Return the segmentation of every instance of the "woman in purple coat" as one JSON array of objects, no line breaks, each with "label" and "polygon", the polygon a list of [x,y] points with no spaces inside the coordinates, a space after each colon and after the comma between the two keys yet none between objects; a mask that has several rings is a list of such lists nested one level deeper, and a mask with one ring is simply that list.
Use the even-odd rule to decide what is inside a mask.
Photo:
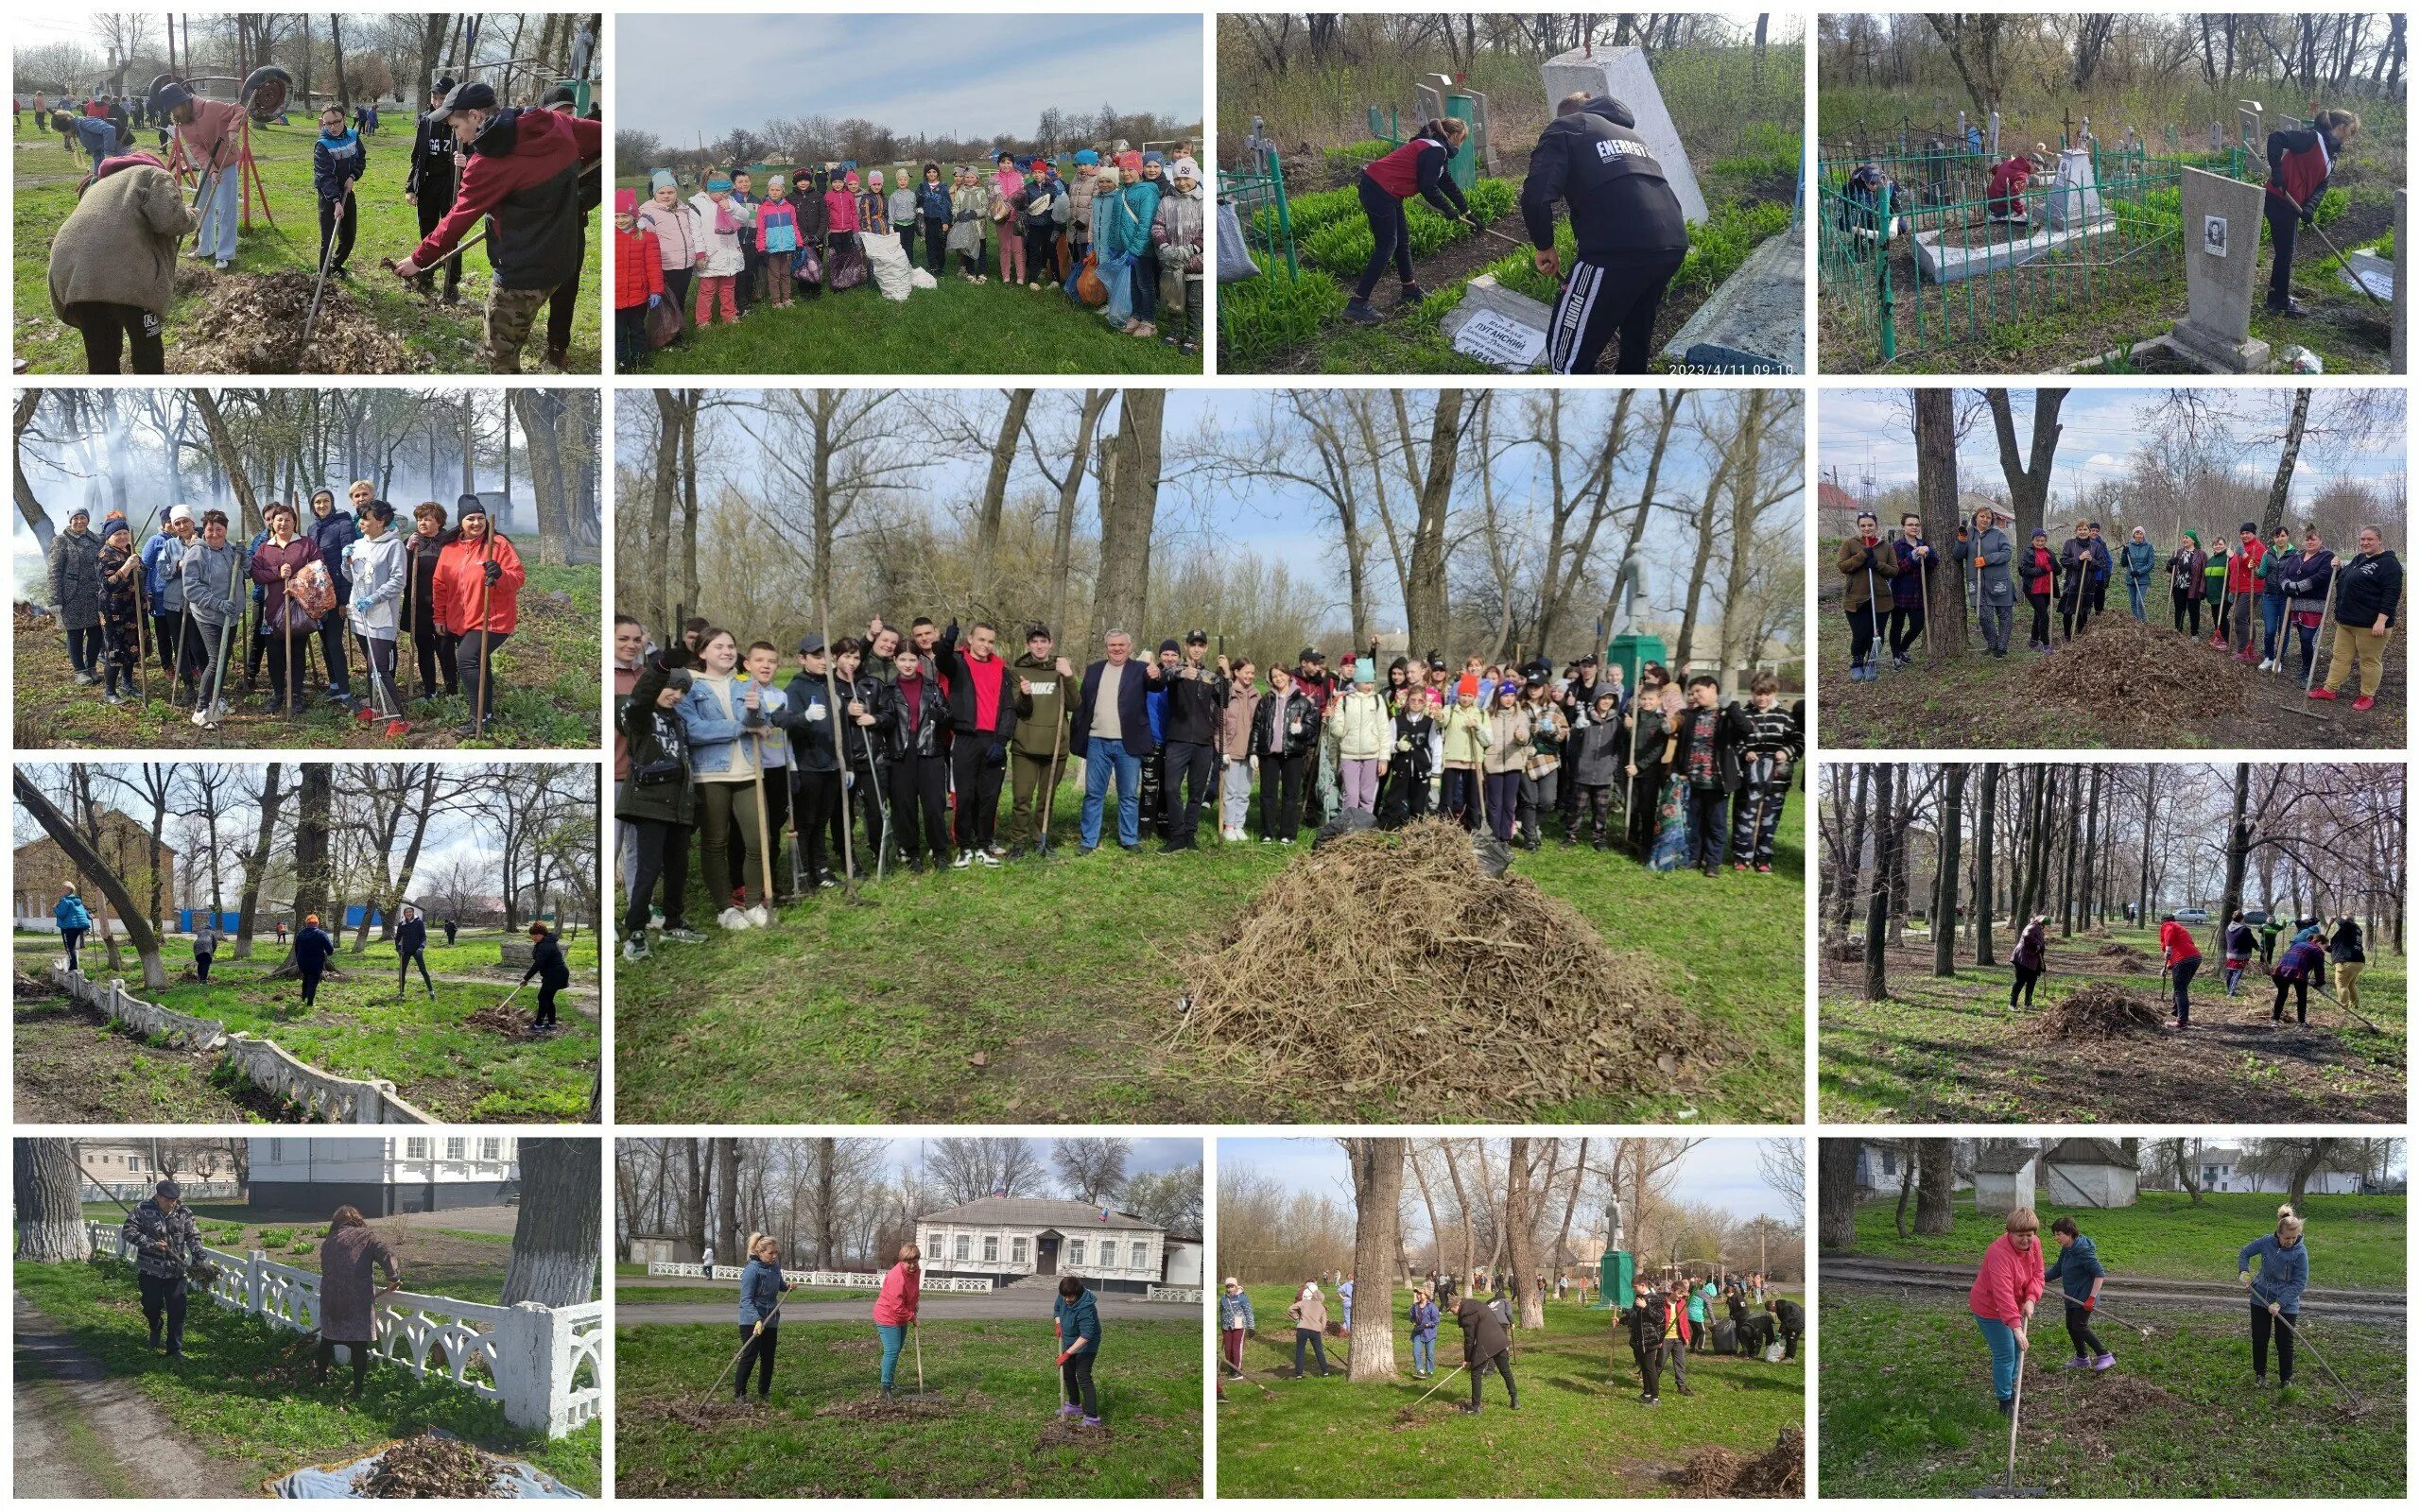
[{"label": "woman in purple coat", "polygon": [[[352,1372],[351,1400],[360,1399],[376,1334],[374,1309],[377,1298],[400,1288],[399,1263],[391,1248],[368,1227],[358,1209],[345,1204],[334,1212],[320,1251],[320,1333],[315,1382],[323,1385],[337,1344],[349,1349]],[[384,1291],[373,1290],[372,1266],[383,1267],[388,1283]]]}]

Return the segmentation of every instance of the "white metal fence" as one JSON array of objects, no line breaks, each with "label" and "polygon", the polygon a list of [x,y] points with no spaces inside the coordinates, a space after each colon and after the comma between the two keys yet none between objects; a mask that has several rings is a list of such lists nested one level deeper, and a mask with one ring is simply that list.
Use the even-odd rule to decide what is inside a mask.
[{"label": "white metal fence", "polygon": [[[795,1286],[835,1288],[879,1288],[884,1277],[879,1273],[818,1270],[808,1271],[784,1269],[784,1278]],[[743,1267],[718,1264],[710,1270],[700,1263],[649,1262],[648,1275],[709,1279],[737,1282]],[[995,1289],[991,1278],[938,1277],[927,1274],[922,1279],[922,1292],[989,1293]]]},{"label": "white metal fence", "polygon": [[[598,1301],[551,1309],[532,1302],[500,1306],[398,1291],[378,1299],[374,1353],[422,1378],[440,1378],[502,1405],[507,1419],[516,1427],[559,1438],[600,1415],[609,1391],[606,1306]],[[212,1301],[299,1332],[317,1332],[320,1317],[319,1275],[270,1261],[258,1249],[242,1255],[212,1249],[206,1251],[219,1270],[208,1290]],[[94,1251],[132,1262],[120,1225],[87,1218],[88,1236]]]}]

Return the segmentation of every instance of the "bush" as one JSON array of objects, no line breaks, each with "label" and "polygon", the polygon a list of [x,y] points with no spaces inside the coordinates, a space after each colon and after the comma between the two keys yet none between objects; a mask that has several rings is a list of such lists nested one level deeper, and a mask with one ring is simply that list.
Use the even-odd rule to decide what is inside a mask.
[{"label": "bush", "polygon": [[1265,359],[1269,354],[1311,339],[1326,322],[1341,314],[1347,297],[1334,281],[1313,270],[1295,277],[1280,266],[1266,269],[1261,277],[1220,285],[1219,305],[1222,340],[1222,360],[1244,366]]},{"label": "bush", "polygon": [[257,1246],[265,1250],[272,1250],[287,1246],[295,1237],[295,1230],[290,1228],[265,1228],[259,1231],[256,1242]]}]

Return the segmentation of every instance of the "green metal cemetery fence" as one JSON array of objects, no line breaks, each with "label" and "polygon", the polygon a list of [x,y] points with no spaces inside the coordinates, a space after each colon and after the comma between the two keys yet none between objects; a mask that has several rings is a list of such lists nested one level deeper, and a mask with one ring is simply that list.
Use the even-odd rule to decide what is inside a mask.
[{"label": "green metal cemetery fence", "polygon": [[[2182,170],[2189,166],[2243,180],[2264,166],[2239,146],[2201,154],[2152,151],[2149,143],[2089,146],[2098,200],[2083,187],[2052,189],[2057,165],[2031,180],[2023,196],[2023,220],[1990,199],[1988,185],[1996,160],[1936,141],[1920,147],[1858,153],[1839,143],[1823,147],[1817,176],[1819,304],[1826,343],[1869,368],[1988,337],[1995,330],[2065,311],[2085,309],[2142,281],[2161,279],[2180,268]],[[1880,169],[1885,182],[1873,194],[1852,184],[1852,174],[1867,163]]]},{"label": "green metal cemetery fence", "polygon": [[1274,145],[1260,137],[1257,118],[1254,131],[1246,143],[1246,166],[1233,170],[1221,168],[1219,174],[1219,202],[1233,205],[1243,229],[1246,246],[1263,272],[1273,272],[1281,265],[1289,277],[1299,273],[1291,217],[1282,164]]}]

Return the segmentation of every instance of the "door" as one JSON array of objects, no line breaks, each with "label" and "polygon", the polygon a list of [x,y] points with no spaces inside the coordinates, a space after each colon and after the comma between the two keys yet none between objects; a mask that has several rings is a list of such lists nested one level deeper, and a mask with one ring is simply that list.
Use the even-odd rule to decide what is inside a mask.
[{"label": "door", "polygon": [[1036,1274],[1048,1276],[1057,1274],[1057,1266],[1062,1235],[1054,1230],[1042,1232],[1036,1239]]}]

